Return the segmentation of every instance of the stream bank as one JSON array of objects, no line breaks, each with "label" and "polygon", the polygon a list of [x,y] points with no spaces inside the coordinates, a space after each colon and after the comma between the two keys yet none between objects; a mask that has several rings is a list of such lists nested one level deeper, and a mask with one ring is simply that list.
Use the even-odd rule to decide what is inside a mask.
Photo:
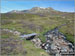
[{"label": "stream bank", "polygon": [[53,29],[45,33],[44,35],[46,39],[46,42],[45,43],[41,43],[43,42],[38,38],[39,36],[38,35],[40,34],[35,33],[29,34],[25,35],[27,34],[21,35],[21,33],[20,32],[7,29],[2,29],[5,31],[7,31],[13,33],[15,35],[19,35],[20,38],[23,38],[29,41],[30,40],[33,44],[34,42],[35,47],[37,48],[41,48],[45,50],[45,51],[51,55],[51,54],[54,55],[61,55],[63,53],[69,53],[67,54],[72,53],[74,52],[74,48],[73,44],[69,42],[66,38],[66,37],[63,33],[59,32],[60,31],[56,28]]}]

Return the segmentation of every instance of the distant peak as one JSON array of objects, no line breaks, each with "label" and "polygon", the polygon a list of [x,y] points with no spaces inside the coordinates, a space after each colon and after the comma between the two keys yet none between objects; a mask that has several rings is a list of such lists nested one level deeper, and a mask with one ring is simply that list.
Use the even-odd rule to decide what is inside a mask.
[{"label": "distant peak", "polygon": [[13,10],[9,12],[7,13],[20,13],[22,11],[17,10]]},{"label": "distant peak", "polygon": [[42,8],[46,8],[44,7],[32,7],[34,8],[38,9],[37,8],[41,9]]},{"label": "distant peak", "polygon": [[40,9],[40,7],[34,7],[31,9]]},{"label": "distant peak", "polygon": [[52,9],[54,8],[48,7],[48,9]]},{"label": "distant peak", "polygon": [[49,7],[48,8],[42,7],[34,7],[31,9],[46,9],[55,10],[53,8]]},{"label": "distant peak", "polygon": [[53,8],[49,7],[47,8],[45,9],[55,10]]},{"label": "distant peak", "polygon": [[13,10],[10,12],[18,12],[18,10]]}]

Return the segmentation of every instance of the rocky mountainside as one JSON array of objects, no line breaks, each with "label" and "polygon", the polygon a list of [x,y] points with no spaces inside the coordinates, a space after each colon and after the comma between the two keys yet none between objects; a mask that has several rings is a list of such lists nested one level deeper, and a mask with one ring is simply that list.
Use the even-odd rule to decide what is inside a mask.
[{"label": "rocky mountainside", "polygon": [[35,12],[47,11],[48,12],[53,11],[55,10],[50,7],[46,8],[38,7],[33,7],[32,9],[26,10],[17,11],[19,10],[13,10],[7,13],[18,13],[16,12],[24,13],[29,12],[30,13],[34,13],[32,12],[36,13]]},{"label": "rocky mountainside", "polygon": [[18,10],[14,10],[7,13],[27,13],[36,14],[42,16],[67,16],[72,14],[73,16],[74,13],[67,12],[63,12],[55,10],[54,9],[50,7],[46,8],[38,7],[33,7],[32,9],[19,11]]}]

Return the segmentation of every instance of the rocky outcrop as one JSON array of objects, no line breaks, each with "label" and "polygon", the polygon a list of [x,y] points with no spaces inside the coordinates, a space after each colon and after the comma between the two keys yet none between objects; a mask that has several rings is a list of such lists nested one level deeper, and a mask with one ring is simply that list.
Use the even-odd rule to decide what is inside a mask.
[{"label": "rocky outcrop", "polygon": [[41,48],[41,44],[42,44],[41,40],[39,38],[35,38],[31,40],[34,44],[36,48]]},{"label": "rocky outcrop", "polygon": [[[17,31],[9,30],[9,29],[3,29],[3,31],[10,32],[13,33],[14,35],[20,35],[20,37],[27,40],[30,40],[31,42],[33,42],[34,46],[37,48],[42,48],[47,51],[46,52],[48,52],[49,54],[53,54],[57,56],[58,55],[58,56],[61,56],[62,53],[73,53],[74,52],[74,47],[72,43],[67,40],[66,37],[63,33],[59,32],[58,28],[56,27],[56,28],[54,28],[54,29],[47,32],[44,35],[46,37],[46,42],[45,43],[42,43],[42,41],[38,38],[38,34],[37,33],[28,34],[26,35],[25,33],[24,35],[21,35],[21,33]],[[9,49],[9,52],[10,52],[10,50],[13,48],[12,46],[16,47],[16,45],[15,45],[16,43],[15,42],[17,42],[17,40],[14,40],[12,39],[12,40],[11,39],[8,39],[9,41],[7,41],[8,43],[5,42],[5,40],[1,40],[5,42],[5,44],[2,44],[2,46],[1,47],[5,50],[4,48],[6,48],[4,46],[7,46],[8,47],[7,45],[9,45],[9,46],[11,49]],[[14,44],[12,44],[12,42],[14,42]],[[11,43],[10,40],[12,41]],[[60,28],[60,27],[59,28]],[[19,42],[19,41],[18,41]],[[10,42],[10,43],[9,42]],[[20,46],[21,46],[21,45]]]},{"label": "rocky outcrop", "polygon": [[74,51],[74,47],[72,43],[71,43],[67,40],[66,39],[65,35],[58,31],[58,28],[56,28],[54,29],[50,31],[49,31],[45,34],[44,35],[46,38],[46,42],[43,44],[42,45],[45,50],[49,53],[51,53],[49,54],[53,53],[57,55],[64,52],[69,52],[67,53],[72,52]]}]

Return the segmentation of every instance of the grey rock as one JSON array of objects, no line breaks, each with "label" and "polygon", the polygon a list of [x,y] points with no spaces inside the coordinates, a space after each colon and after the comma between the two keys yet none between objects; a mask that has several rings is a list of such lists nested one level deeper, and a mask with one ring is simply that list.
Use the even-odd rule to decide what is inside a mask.
[{"label": "grey rock", "polygon": [[34,44],[36,48],[41,48],[41,44],[42,44],[41,40],[39,38],[35,38],[31,40]]},{"label": "grey rock", "polygon": [[[67,40],[66,41],[66,37],[63,33],[59,32],[58,28],[55,28],[45,33],[44,35],[46,38],[46,42],[44,44],[43,48],[49,53],[54,53],[52,52],[56,53],[57,56],[59,52],[59,54],[60,56],[60,53],[65,52],[73,52],[74,51],[73,47],[74,48],[73,44],[71,43]],[[58,51],[58,52],[57,53],[57,51]]]}]

